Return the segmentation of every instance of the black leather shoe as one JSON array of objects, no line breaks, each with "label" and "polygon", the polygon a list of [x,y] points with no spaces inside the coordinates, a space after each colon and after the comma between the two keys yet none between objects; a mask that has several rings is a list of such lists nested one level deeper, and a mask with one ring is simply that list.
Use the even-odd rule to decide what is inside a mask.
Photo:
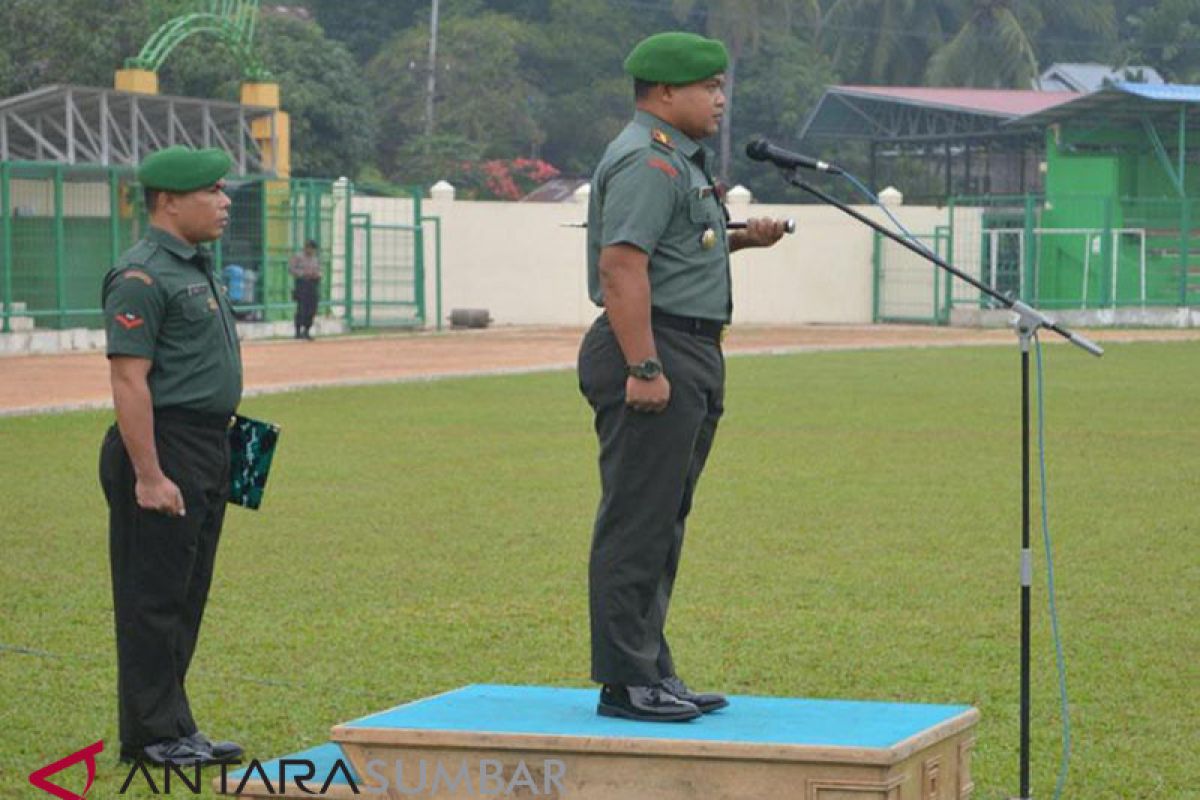
[{"label": "black leather shoe", "polygon": [[699,708],[690,702],[683,701],[659,686],[623,686],[605,684],[601,691],[597,712],[601,716],[616,717],[649,722],[681,722],[695,719],[701,715]]},{"label": "black leather shoe", "polygon": [[707,713],[727,707],[729,703],[724,695],[713,693],[698,693],[691,691],[679,677],[671,676],[661,681],[660,686],[668,692],[681,700],[694,704],[703,713]]},{"label": "black leather shoe", "polygon": [[215,742],[209,739],[204,733],[197,731],[189,739],[199,746],[208,748],[216,762],[227,763],[239,761],[244,753],[244,748],[236,743],[229,741],[219,741]]},{"label": "black leather shoe", "polygon": [[141,761],[161,765],[169,765],[190,766],[217,763],[210,748],[193,740],[191,737],[163,740],[138,749],[121,747],[121,761]]}]

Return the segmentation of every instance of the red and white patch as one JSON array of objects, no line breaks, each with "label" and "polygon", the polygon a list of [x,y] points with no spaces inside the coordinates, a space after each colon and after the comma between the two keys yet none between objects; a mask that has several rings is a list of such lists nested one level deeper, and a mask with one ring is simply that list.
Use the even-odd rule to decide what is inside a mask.
[{"label": "red and white patch", "polygon": [[153,279],[143,271],[135,269],[128,269],[122,274],[125,279],[137,279],[149,286],[153,285]]},{"label": "red and white patch", "polygon": [[133,312],[124,312],[115,315],[115,321],[126,330],[132,330],[144,325],[144,319]]}]

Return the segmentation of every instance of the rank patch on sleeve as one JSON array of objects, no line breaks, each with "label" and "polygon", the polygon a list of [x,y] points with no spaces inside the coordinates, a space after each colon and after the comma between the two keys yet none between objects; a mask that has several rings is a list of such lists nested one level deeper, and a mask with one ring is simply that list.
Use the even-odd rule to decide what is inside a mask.
[{"label": "rank patch on sleeve", "polygon": [[128,269],[122,273],[123,277],[127,279],[136,279],[140,280],[148,286],[153,285],[153,279],[146,273],[140,270],[134,269]]},{"label": "rank patch on sleeve", "polygon": [[652,157],[647,161],[647,165],[652,168],[660,170],[672,178],[678,177],[678,170],[672,165],[660,158]]},{"label": "rank patch on sleeve", "polygon": [[124,312],[116,315],[114,320],[126,330],[132,330],[144,325],[144,319],[133,312]]}]

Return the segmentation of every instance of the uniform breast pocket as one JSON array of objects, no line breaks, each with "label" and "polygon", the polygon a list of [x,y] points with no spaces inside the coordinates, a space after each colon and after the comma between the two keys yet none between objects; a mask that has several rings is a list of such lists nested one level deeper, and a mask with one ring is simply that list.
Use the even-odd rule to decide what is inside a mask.
[{"label": "uniform breast pocket", "polygon": [[715,198],[710,194],[703,193],[694,188],[689,194],[689,218],[695,225],[707,227],[719,223],[722,219],[721,209]]},{"label": "uniform breast pocket", "polygon": [[216,301],[208,292],[202,294],[186,295],[180,299],[181,316],[189,322],[202,322],[211,318],[215,311]]}]

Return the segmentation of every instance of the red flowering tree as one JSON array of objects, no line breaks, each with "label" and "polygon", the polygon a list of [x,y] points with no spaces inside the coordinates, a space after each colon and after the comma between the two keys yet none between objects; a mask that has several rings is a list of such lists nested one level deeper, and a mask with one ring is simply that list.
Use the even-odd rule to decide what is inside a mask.
[{"label": "red flowering tree", "polygon": [[517,158],[513,159],[496,159],[462,163],[457,182],[452,180],[459,189],[462,197],[469,199],[518,200],[543,183],[559,175],[559,170],[541,159]]}]

